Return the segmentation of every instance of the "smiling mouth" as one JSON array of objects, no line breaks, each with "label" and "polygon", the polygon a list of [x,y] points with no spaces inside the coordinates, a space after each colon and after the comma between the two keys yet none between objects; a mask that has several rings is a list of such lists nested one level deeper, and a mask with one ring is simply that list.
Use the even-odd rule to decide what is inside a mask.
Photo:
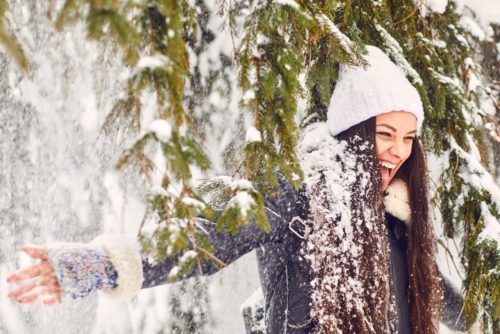
[{"label": "smiling mouth", "polygon": [[380,172],[383,184],[384,183],[388,183],[391,177],[392,172],[396,166],[396,164],[390,163],[385,161],[381,161],[379,162],[380,168]]}]

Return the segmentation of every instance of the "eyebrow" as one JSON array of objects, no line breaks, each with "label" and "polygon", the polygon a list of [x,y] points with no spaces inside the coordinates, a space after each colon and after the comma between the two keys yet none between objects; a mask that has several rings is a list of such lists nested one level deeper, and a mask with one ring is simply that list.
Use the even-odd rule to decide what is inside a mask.
[{"label": "eyebrow", "polygon": [[[397,132],[397,129],[394,127],[384,123],[380,124],[375,125],[377,126],[384,126],[390,129],[395,132]],[[410,131],[406,134],[414,134],[418,131],[415,130],[411,130],[413,131]]]}]

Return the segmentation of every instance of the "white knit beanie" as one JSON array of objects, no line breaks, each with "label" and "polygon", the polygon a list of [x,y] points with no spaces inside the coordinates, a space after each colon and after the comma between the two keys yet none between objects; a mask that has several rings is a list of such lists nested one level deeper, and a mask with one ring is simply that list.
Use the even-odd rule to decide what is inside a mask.
[{"label": "white knit beanie", "polygon": [[373,46],[367,46],[368,53],[364,58],[369,65],[365,68],[340,65],[339,77],[332,95],[328,109],[328,124],[331,134],[334,136],[347,129],[376,115],[392,111],[404,111],[413,113],[417,119],[417,131],[420,131],[424,117],[423,108],[419,94],[406,77],[402,70],[398,67],[379,49]]}]

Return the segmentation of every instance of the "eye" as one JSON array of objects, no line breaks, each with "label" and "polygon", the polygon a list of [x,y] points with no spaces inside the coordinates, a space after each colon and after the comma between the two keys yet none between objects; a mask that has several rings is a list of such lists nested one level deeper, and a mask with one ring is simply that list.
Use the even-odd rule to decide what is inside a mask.
[{"label": "eye", "polygon": [[408,141],[412,141],[415,140],[415,136],[406,136],[408,137],[404,137],[404,140]]},{"label": "eye", "polygon": [[382,131],[378,131],[377,133],[376,131],[376,134],[381,136],[383,137],[390,138],[392,136],[391,133]]}]

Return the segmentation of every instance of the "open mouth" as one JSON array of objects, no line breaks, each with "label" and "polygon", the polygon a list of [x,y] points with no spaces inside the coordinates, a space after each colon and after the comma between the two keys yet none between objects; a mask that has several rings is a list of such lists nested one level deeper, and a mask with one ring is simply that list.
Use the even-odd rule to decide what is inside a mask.
[{"label": "open mouth", "polygon": [[380,171],[383,184],[387,184],[391,178],[392,172],[396,166],[396,164],[391,163],[384,161],[380,161],[379,163],[380,167]]}]

